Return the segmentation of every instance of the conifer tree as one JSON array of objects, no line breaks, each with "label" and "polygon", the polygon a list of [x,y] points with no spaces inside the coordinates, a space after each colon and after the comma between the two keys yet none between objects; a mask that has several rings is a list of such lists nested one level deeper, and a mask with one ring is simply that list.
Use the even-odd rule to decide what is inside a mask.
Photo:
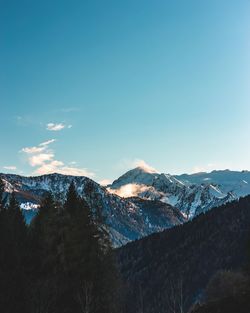
[{"label": "conifer tree", "polygon": [[86,201],[78,196],[73,184],[71,184],[65,204],[65,211],[70,213],[70,218],[68,222],[69,227],[65,237],[66,239],[65,246],[66,260],[68,265],[69,275],[71,278],[71,287],[72,295],[76,300],[76,312],[107,313],[115,312],[114,297],[111,299],[115,292],[116,276],[116,272],[112,255],[108,232],[103,225],[103,220],[98,204],[93,213]]},{"label": "conifer tree", "polygon": [[77,214],[78,211],[79,213],[79,197],[76,191],[75,186],[73,180],[70,185],[67,193],[66,200],[64,206],[65,211],[70,215],[73,216]]},{"label": "conifer tree", "polygon": [[1,248],[2,252],[1,265],[0,263],[1,272],[0,285],[1,283],[0,304],[0,311],[7,313],[17,312],[24,313],[28,312],[28,304],[26,295],[28,284],[26,274],[27,269],[26,264],[27,248],[26,250],[27,238],[27,232],[25,222],[21,211],[17,201],[16,200],[14,193],[11,194],[8,207],[4,213],[2,232]]},{"label": "conifer tree", "polygon": [[54,313],[58,312],[57,307],[58,294],[63,286],[59,281],[59,277],[63,271],[60,267],[59,257],[60,239],[59,214],[60,209],[56,204],[51,194],[49,193],[42,202],[38,213],[31,226],[31,237],[30,242],[32,253],[30,264],[35,264],[31,272],[31,278],[33,285],[31,304],[32,311],[37,312],[43,312]]},{"label": "conifer tree", "polygon": [[[35,313],[117,313],[113,298],[116,274],[108,232],[104,226],[99,203],[93,213],[85,199],[79,197],[73,183],[71,183],[64,204],[55,201],[51,194],[47,194],[40,207],[39,212],[29,227],[28,231],[14,193],[10,197],[8,208],[0,213],[3,222],[0,231],[0,312],[9,313]],[[14,297],[16,301],[10,301]]]},{"label": "conifer tree", "polygon": [[67,222],[64,229],[65,247],[65,264],[66,276],[70,278],[68,285],[69,286],[68,301],[75,309],[75,312],[82,312],[83,309],[93,311],[93,282],[94,284],[93,274],[91,270],[91,263],[95,259],[92,257],[94,246],[93,241],[95,240],[93,227],[91,223],[91,213],[89,207],[86,202],[78,196],[73,183],[69,186],[69,189],[64,207],[64,217]]}]

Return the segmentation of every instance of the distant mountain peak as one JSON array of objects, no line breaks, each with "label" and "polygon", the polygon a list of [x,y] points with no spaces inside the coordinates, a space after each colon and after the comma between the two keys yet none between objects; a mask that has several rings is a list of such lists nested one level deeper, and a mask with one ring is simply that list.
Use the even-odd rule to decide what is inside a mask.
[{"label": "distant mountain peak", "polygon": [[[59,201],[64,201],[70,184],[73,181],[79,195],[85,198],[90,207],[94,210],[98,209],[102,212],[105,224],[108,225],[112,242],[114,246],[119,246],[133,240],[138,239],[149,234],[163,230],[185,222],[186,220],[179,210],[162,202],[150,202],[147,200],[125,199],[111,193],[104,187],[84,176],[74,176],[59,174],[51,174],[31,177],[27,177],[9,174],[0,174],[0,178],[5,182],[5,193],[7,198],[13,190],[22,208],[26,220],[29,224],[39,209],[41,201],[48,191]],[[139,170],[136,174],[141,175],[152,175]]]},{"label": "distant mountain peak", "polygon": [[250,194],[250,172],[246,171],[231,171],[227,169],[223,170],[215,170],[209,173],[203,172],[191,174],[173,175],[154,172],[153,173],[146,171],[144,168],[138,167],[121,176],[109,186],[109,191],[123,197],[136,196],[146,199],[155,200],[159,200],[177,207],[187,216],[191,218],[200,213],[208,210],[211,208],[246,195]]}]

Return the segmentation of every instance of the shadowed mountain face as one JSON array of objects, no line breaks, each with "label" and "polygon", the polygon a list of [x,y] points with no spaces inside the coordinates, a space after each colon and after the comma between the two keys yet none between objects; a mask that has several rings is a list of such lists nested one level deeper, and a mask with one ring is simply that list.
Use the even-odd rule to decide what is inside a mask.
[{"label": "shadowed mountain face", "polygon": [[14,191],[19,202],[22,208],[27,222],[29,223],[36,213],[39,208],[40,201],[49,191],[58,199],[64,200],[70,183],[73,181],[76,187],[78,194],[86,199],[88,203],[93,210],[99,208],[103,215],[105,223],[109,226],[111,238],[114,246],[119,246],[133,240],[141,238],[148,235],[185,222],[186,220],[178,209],[174,208],[170,205],[158,202],[136,199],[137,198],[125,199],[113,194],[109,193],[108,190],[87,177],[80,177],[55,174],[33,177],[26,177],[15,175],[0,174],[5,184],[5,192],[8,194]]},{"label": "shadowed mountain face", "polygon": [[244,195],[250,194],[250,172],[216,171],[209,173],[201,173],[190,175],[185,174],[177,176],[173,176],[166,174],[160,174],[152,170],[139,167],[126,173],[106,188],[86,177],[71,176],[55,174],[32,177],[25,177],[16,175],[0,174],[5,184],[5,189],[7,193],[15,191],[17,198],[20,203],[28,224],[37,212],[41,199],[50,191],[56,198],[64,200],[69,185],[73,180],[80,196],[85,198],[94,211],[97,206],[103,214],[105,222],[109,227],[112,240],[115,247],[125,244],[132,240],[139,239],[148,235],[183,223],[197,215],[210,209],[238,198]]},{"label": "shadowed mountain face", "polygon": [[116,180],[109,187],[110,192],[126,197],[137,196],[145,199],[158,200],[172,205],[178,208],[189,218],[191,218],[214,207],[250,194],[250,172],[246,171],[239,172],[226,170],[222,171],[214,171],[210,173],[199,173],[190,175],[186,174],[176,176],[149,171],[139,167],[126,173]]},{"label": "shadowed mountain face", "polygon": [[248,240],[250,231],[250,195],[237,201],[232,202],[212,210],[195,218],[191,221],[158,234],[154,234],[135,242],[130,243],[123,247],[117,250],[118,259],[122,276],[128,291],[126,300],[127,305],[126,312],[135,312],[139,311],[142,305],[145,313],[163,313],[168,312],[171,299],[171,293],[173,289],[177,290],[177,299],[182,292],[183,300],[186,309],[196,300],[202,297],[203,291],[209,280],[214,273],[221,269],[237,269],[244,265],[246,258],[246,244]]}]

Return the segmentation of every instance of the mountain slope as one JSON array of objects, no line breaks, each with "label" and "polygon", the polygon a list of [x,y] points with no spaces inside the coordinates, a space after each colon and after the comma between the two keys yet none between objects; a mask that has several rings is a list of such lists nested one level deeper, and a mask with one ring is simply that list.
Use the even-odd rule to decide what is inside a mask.
[{"label": "mountain slope", "polygon": [[225,194],[231,192],[237,197],[246,196],[244,195],[250,194],[250,171],[241,171],[219,170],[215,170],[210,173],[206,173],[204,172],[192,174],[191,175],[185,174],[180,175],[175,177],[181,181],[186,184],[212,184],[218,186],[221,192]]},{"label": "mountain slope", "polygon": [[169,311],[169,301],[171,301],[171,292],[174,287],[178,298],[180,295],[179,283],[181,283],[183,300],[186,302],[186,308],[190,306],[195,300],[202,296],[202,292],[211,276],[217,271],[221,269],[237,269],[243,265],[246,259],[246,243],[249,238],[250,224],[250,196],[241,199],[211,210],[205,214],[200,215],[189,222],[165,231],[161,233],[151,235],[138,241],[130,243],[123,247],[117,250],[117,255],[123,280],[128,289],[126,301],[127,306],[125,311],[129,313],[140,311],[142,305],[145,313],[164,313]]},{"label": "mountain slope", "polygon": [[105,222],[109,227],[114,246],[118,246],[126,243],[129,241],[137,239],[157,231],[162,231],[162,230],[184,222],[185,219],[178,209],[166,205],[159,216],[157,207],[162,207],[162,203],[154,204],[154,210],[149,214],[143,205],[144,201],[138,201],[134,199],[123,199],[116,195],[109,193],[106,189],[87,177],[72,176],[57,174],[53,174],[34,177],[25,177],[16,175],[4,174],[0,175],[5,184],[5,189],[7,194],[14,191],[23,209],[31,208],[31,211],[24,210],[24,214],[28,223],[31,220],[39,206],[41,199],[45,196],[47,192],[50,192],[58,199],[64,200],[69,186],[72,181],[74,182],[79,195],[84,197],[94,211],[98,207],[104,216]]},{"label": "mountain slope", "polygon": [[239,172],[226,170],[224,171],[214,171],[210,173],[199,173],[191,175],[185,174],[177,176],[149,171],[139,167],[129,171],[116,180],[108,187],[109,191],[123,197],[137,196],[142,198],[154,200],[156,199],[169,204],[178,208],[189,218],[191,218],[214,207],[250,194],[250,172],[246,171]]}]

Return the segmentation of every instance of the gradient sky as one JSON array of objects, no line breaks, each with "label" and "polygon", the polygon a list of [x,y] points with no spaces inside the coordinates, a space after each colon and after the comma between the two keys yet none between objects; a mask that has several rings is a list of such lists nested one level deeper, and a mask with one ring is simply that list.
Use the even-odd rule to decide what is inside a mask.
[{"label": "gradient sky", "polygon": [[[70,173],[90,174],[97,181],[115,178],[128,169],[145,161],[161,172],[178,173],[227,168],[234,169],[250,169],[250,2],[242,0],[171,0],[128,0],[124,1],[82,0],[38,0],[0,0],[0,138],[1,142],[0,161],[0,171],[20,173],[27,175],[56,171]],[[53,138],[57,141],[45,144]]]}]

